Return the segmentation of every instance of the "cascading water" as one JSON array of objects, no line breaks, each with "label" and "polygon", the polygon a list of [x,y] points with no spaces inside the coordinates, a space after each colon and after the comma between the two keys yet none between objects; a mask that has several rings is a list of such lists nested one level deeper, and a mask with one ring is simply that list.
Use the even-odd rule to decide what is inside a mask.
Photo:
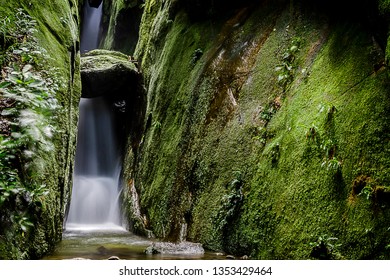
[{"label": "cascading water", "polygon": [[[73,177],[73,185],[72,194],[69,212],[65,227],[68,230],[97,229],[95,230],[121,228],[121,219],[119,203],[119,198],[120,190],[119,186],[120,166],[120,159],[118,143],[115,138],[114,121],[114,116],[103,97],[87,99],[82,98],[79,105],[80,114],[78,128],[78,138],[75,162],[75,169]],[[82,50],[89,50],[97,48],[98,44],[98,31],[100,23],[102,4],[97,8],[91,8],[86,2],[85,6],[83,36],[81,42]]]},{"label": "cascading water", "polygon": [[118,151],[118,147],[113,126],[113,118],[112,114],[103,98],[96,98],[92,99],[82,99],[80,103],[80,114],[78,132],[78,140],[76,154],[73,189],[69,213],[67,222],[66,229],[85,228],[95,229],[109,228],[113,226],[120,226],[121,222],[119,204],[119,191],[120,157]]},{"label": "cascading water", "polygon": [[80,43],[81,45],[80,50],[84,53],[97,48],[99,44],[100,26],[102,15],[102,8],[103,4],[102,2],[98,8],[93,8],[89,6],[88,1],[85,1],[83,23],[81,33],[81,39]]}]

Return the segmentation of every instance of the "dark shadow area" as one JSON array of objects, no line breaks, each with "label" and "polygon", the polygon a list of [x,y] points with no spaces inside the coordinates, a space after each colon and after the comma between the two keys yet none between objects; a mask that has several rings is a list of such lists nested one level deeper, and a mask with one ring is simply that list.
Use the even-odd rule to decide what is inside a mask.
[{"label": "dark shadow area", "polygon": [[137,44],[139,37],[139,29],[143,10],[138,7],[130,8],[122,10],[118,13],[117,19],[117,23],[115,27],[114,34],[114,42],[113,46],[114,50],[119,50],[124,53],[133,54]]}]

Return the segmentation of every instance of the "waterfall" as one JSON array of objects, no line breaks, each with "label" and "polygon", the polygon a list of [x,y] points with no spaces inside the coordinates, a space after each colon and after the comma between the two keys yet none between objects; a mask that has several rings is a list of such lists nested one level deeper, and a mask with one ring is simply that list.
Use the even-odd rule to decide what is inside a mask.
[{"label": "waterfall", "polygon": [[[67,230],[100,229],[111,229],[121,227],[121,217],[119,203],[120,190],[119,186],[120,172],[120,156],[118,144],[115,138],[115,131],[114,126],[115,122],[113,112],[106,101],[103,97],[87,99],[83,98],[80,100],[79,111],[80,113],[78,127],[78,132],[72,193],[68,217],[65,226]],[[98,31],[100,27],[100,21],[102,4],[97,8],[90,8],[86,1],[85,8],[83,34],[81,42],[82,50],[89,50],[97,48],[98,44]]]},{"label": "waterfall", "polygon": [[109,107],[103,98],[95,98],[91,99],[81,99],[80,104],[80,115],[78,129],[78,139],[76,151],[74,178],[70,207],[66,229],[83,228],[102,228],[121,225],[121,219],[119,203],[120,187],[119,189],[120,169],[120,158],[118,146],[115,136],[113,115]]},{"label": "waterfall", "polygon": [[97,48],[99,44],[100,26],[102,15],[102,8],[103,4],[102,2],[98,8],[93,8],[89,6],[88,1],[85,1],[84,7],[83,22],[82,26],[81,35],[80,48],[82,53],[84,53]]}]

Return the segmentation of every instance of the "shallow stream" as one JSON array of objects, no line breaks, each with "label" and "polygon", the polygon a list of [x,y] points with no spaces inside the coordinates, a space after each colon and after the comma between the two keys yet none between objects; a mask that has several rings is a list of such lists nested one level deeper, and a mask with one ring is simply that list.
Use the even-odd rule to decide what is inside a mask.
[{"label": "shallow stream", "polygon": [[[119,229],[115,231],[92,231],[84,230],[82,231],[70,230],[63,232],[63,239],[54,252],[43,259],[48,260],[75,259],[82,259],[103,260],[114,256],[126,260],[148,260],[179,259],[194,260],[203,259],[207,260],[216,259],[226,259],[225,255],[219,253],[206,251],[202,253],[192,249],[190,243],[183,243],[186,250],[183,251],[183,246],[176,252],[171,252],[155,254],[148,254],[144,251],[154,243],[159,242],[158,240],[147,239],[135,235],[125,230]],[[171,243],[165,243],[169,246]]]}]

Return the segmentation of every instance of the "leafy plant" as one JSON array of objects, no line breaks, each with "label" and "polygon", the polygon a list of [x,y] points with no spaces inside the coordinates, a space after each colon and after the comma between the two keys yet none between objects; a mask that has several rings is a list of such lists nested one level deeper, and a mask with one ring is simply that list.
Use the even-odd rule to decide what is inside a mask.
[{"label": "leafy plant", "polygon": [[[7,61],[7,57],[11,61],[23,51],[28,52],[30,46],[36,45],[36,39],[34,38],[34,34],[37,30],[36,29],[36,21],[32,19],[32,17],[25,13],[22,9],[18,9],[14,15],[7,16],[1,19],[0,20],[0,33],[2,37],[1,48],[4,52],[8,52],[6,56],[2,52],[2,64]],[[18,47],[22,47],[24,49],[18,49]]]},{"label": "leafy plant", "polygon": [[389,201],[390,193],[390,187],[386,186],[382,186],[376,185],[374,181],[367,183],[362,189],[358,196],[362,196],[366,198],[367,200],[371,200],[377,204],[386,203]]},{"label": "leafy plant", "polygon": [[321,144],[320,147],[323,151],[325,153],[325,157],[328,159],[332,159],[333,158],[336,151],[336,146],[332,139],[324,139]]},{"label": "leafy plant", "polygon": [[326,168],[328,170],[332,170],[336,172],[340,171],[342,166],[342,162],[336,158],[335,153],[336,155],[336,144],[330,139],[324,139],[321,144],[320,146],[324,153],[324,160],[321,165],[321,166]]},{"label": "leafy plant", "polygon": [[372,185],[369,184],[367,185],[363,188],[359,194],[359,196],[363,196],[364,197],[368,200],[370,200],[374,193],[374,189],[373,189]]},{"label": "leafy plant", "polygon": [[244,196],[242,191],[243,181],[243,176],[241,171],[234,171],[233,173],[234,179],[228,184],[227,188],[230,189],[230,192],[222,197],[222,204],[217,216],[217,228],[223,231],[226,230],[226,226],[237,216],[241,208],[243,201]]},{"label": "leafy plant", "polygon": [[202,57],[203,53],[202,49],[198,48],[199,49],[196,49],[192,55],[191,64],[192,65],[194,66],[198,60]]},{"label": "leafy plant", "polygon": [[332,159],[326,160],[323,162],[321,166],[327,168],[327,170],[332,170],[336,172],[340,171],[342,166],[342,162],[338,160],[334,157]]},{"label": "leafy plant", "polygon": [[0,139],[0,221],[1,225],[0,236],[7,227],[15,227],[25,233],[33,224],[28,214],[29,207],[40,208],[44,207],[44,197],[49,193],[46,186],[38,183],[44,176],[43,162],[42,157],[44,153],[51,152],[54,148],[52,141],[53,136],[56,132],[54,125],[55,114],[60,112],[58,103],[55,97],[60,81],[54,75],[42,70],[47,61],[46,51],[39,46],[34,34],[37,32],[36,21],[19,8],[14,15],[0,19],[0,31],[2,38],[1,45],[2,53],[0,53],[2,66],[2,75],[0,81],[0,120],[1,124]]},{"label": "leafy plant", "polygon": [[274,115],[279,109],[281,106],[278,100],[272,100],[271,102],[267,104],[264,108],[261,109],[260,114],[260,118],[263,123],[264,123],[264,128],[268,124]]},{"label": "leafy plant", "polygon": [[18,214],[14,215],[11,216],[11,221],[19,226],[20,230],[23,232],[27,232],[28,228],[33,227],[33,224],[27,216],[27,214],[23,213],[22,214]]},{"label": "leafy plant", "polygon": [[341,246],[343,244],[335,243],[338,239],[338,238],[333,237],[329,237],[329,236],[325,234],[318,237],[316,241],[312,242],[309,243],[312,249],[310,255],[312,257],[318,259],[336,259],[340,258],[338,251],[337,253],[337,248]]},{"label": "leafy plant", "polygon": [[154,121],[152,125],[153,128],[157,130],[160,130],[162,125],[161,122],[157,121]]},{"label": "leafy plant", "polygon": [[280,147],[279,143],[275,143],[277,144],[273,145],[270,151],[271,164],[275,167],[277,164],[279,160],[280,156]]},{"label": "leafy plant", "polygon": [[312,125],[308,130],[306,133],[306,139],[313,141],[317,138],[319,133],[318,131],[318,127],[316,125],[312,124]]},{"label": "leafy plant", "polygon": [[252,138],[253,140],[258,141],[261,145],[265,145],[267,141],[268,135],[269,134],[266,128],[264,127],[253,127],[252,129],[251,127],[251,132],[254,136]]},{"label": "leafy plant", "polygon": [[300,38],[296,38],[292,40],[291,45],[283,54],[282,57],[282,63],[275,68],[275,70],[278,74],[278,79],[277,79],[279,84],[283,89],[284,92],[293,80],[295,68],[295,64],[296,56],[299,50],[300,42],[301,42]]}]

